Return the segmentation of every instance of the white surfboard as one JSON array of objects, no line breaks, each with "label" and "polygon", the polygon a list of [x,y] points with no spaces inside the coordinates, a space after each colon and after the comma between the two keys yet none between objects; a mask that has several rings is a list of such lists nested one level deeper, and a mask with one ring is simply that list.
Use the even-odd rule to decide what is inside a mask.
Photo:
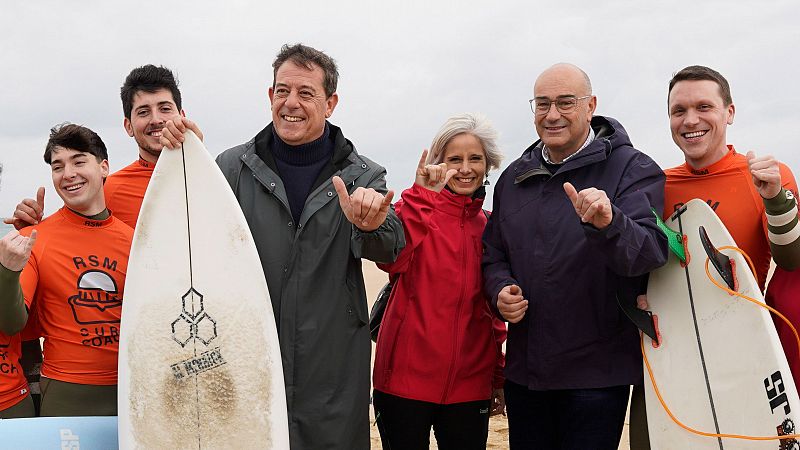
[{"label": "white surfboard", "polygon": [[119,362],[119,448],[166,449],[289,449],[288,424],[280,351],[269,294],[256,248],[244,216],[226,180],[199,139],[189,131],[182,150],[164,150],[156,166],[140,212],[129,261],[122,315]]},{"label": "white surfboard", "polygon": [[[654,348],[652,340],[645,336],[644,347],[659,389],[668,407],[682,423],[700,431],[753,436],[771,436],[795,433],[800,405],[795,385],[771,317],[767,310],[715,287],[705,272],[706,255],[699,234],[702,225],[715,247],[735,246],[735,242],[711,208],[704,201],[693,199],[666,221],[667,226],[686,235],[689,255],[685,268],[672,252],[667,265],[650,274],[648,293],[649,307],[656,317],[661,337],[660,347]],[[800,450],[800,443],[794,439],[758,441],[699,436],[681,428],[669,418],[657,398],[645,367],[645,382],[649,435],[654,450],[749,449]],[[763,302],[763,297],[745,259],[733,250],[722,250],[723,254],[733,259],[740,293]],[[719,284],[726,285],[718,271],[709,263],[710,273]]]}]

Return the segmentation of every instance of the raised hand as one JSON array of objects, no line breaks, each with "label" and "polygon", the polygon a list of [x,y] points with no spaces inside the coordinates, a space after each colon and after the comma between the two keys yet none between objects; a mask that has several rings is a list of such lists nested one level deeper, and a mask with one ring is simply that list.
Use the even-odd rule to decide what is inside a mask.
[{"label": "raised hand", "polygon": [[504,287],[498,294],[497,308],[505,320],[511,323],[518,323],[524,316],[528,307],[528,300],[524,299],[521,288],[516,285],[510,285]]},{"label": "raised hand", "polygon": [[504,390],[501,388],[497,389],[493,389],[492,396],[490,403],[490,416],[501,414],[505,416],[506,414],[505,409],[505,405]]},{"label": "raised hand", "polygon": [[422,154],[416,170],[416,176],[415,183],[420,186],[435,192],[440,192],[451,178],[458,172],[456,169],[447,169],[447,163],[442,163],[435,165],[431,164],[426,166],[425,162],[429,151],[425,149]]},{"label": "raised hand", "polygon": [[37,231],[33,230],[29,238],[19,234],[16,230],[12,230],[0,239],[0,264],[9,270],[17,272],[22,270],[25,266],[31,254],[32,248],[36,240],[37,235]]},{"label": "raised hand", "polygon": [[613,214],[610,201],[605,192],[592,187],[582,190],[578,192],[571,183],[567,182],[563,186],[566,193],[575,208],[576,214],[580,217],[582,222],[591,224],[597,228],[602,229],[608,226],[611,222]]},{"label": "raised hand", "polygon": [[43,218],[44,210],[44,203],[45,187],[39,187],[37,191],[36,199],[24,199],[17,206],[12,217],[4,219],[4,223],[13,225],[18,230],[30,225],[38,224]]},{"label": "raised hand", "polygon": [[348,221],[363,231],[370,232],[378,228],[385,220],[389,211],[394,192],[390,189],[385,196],[371,188],[357,187],[351,195],[348,192],[344,182],[339,176],[333,176],[332,181],[337,193],[340,205]]},{"label": "raised hand", "polygon": [[773,198],[780,193],[781,187],[781,178],[779,164],[777,160],[771,155],[756,157],[755,152],[749,151],[746,156],[753,182],[758,192],[763,198],[768,199]]},{"label": "raised hand", "polygon": [[649,305],[647,299],[647,295],[645,294],[641,294],[643,295],[638,295],[636,300],[637,306],[637,308],[643,310],[647,310],[649,309]]},{"label": "raised hand", "polygon": [[164,126],[160,140],[161,145],[169,149],[175,149],[180,148],[185,139],[184,133],[188,130],[192,130],[202,142],[203,140],[203,135],[196,123],[183,116],[177,116],[176,118],[167,121]]}]

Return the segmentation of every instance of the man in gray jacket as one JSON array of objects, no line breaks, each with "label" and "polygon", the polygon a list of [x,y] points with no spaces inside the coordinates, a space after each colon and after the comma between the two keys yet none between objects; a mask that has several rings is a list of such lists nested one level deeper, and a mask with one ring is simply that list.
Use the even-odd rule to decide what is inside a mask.
[{"label": "man in gray jacket", "polygon": [[[338,74],[334,60],[318,50],[300,44],[283,47],[273,64],[275,82],[269,91],[273,121],[249,141],[219,154],[217,161],[237,197],[254,236],[269,289],[279,335],[288,408],[291,449],[369,449],[370,343],[365,289],[360,258],[386,263],[393,262],[405,243],[402,225],[391,208],[392,191],[387,191],[384,168],[358,153],[340,129],[327,122],[338,101],[336,90]],[[161,143],[174,148],[183,140],[183,123],[169,121]]]}]

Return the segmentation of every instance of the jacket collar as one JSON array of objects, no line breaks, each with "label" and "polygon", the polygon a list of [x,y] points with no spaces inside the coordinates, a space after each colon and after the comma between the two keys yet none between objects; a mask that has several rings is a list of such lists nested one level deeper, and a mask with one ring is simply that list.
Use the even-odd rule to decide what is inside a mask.
[{"label": "jacket collar", "polygon": [[[246,143],[244,151],[240,158],[243,164],[249,167],[255,177],[268,191],[273,192],[277,189],[281,195],[285,196],[282,182],[277,174],[276,166],[270,151],[259,151],[268,148],[273,137],[273,125],[271,122],[252,139]],[[359,155],[351,141],[344,137],[343,133],[339,127],[327,122],[330,131],[330,135],[334,141],[334,151],[331,161],[336,175],[340,176],[348,187],[362,174],[370,169],[370,163]],[[321,185],[331,184],[330,179]],[[266,155],[262,159],[260,155]]]},{"label": "jacket collar", "polygon": [[538,140],[525,150],[522,155],[513,165],[514,183],[518,184],[531,177],[542,176],[549,178],[558,173],[562,173],[590,165],[605,160],[615,148],[625,144],[631,145],[627,135],[620,123],[611,118],[600,116],[594,116],[590,125],[595,133],[595,139],[573,158],[562,164],[554,174],[545,166],[541,150],[543,146],[542,140]]},{"label": "jacket collar", "polygon": [[481,211],[485,196],[485,188],[481,187],[473,196],[467,196],[454,193],[446,189],[442,189],[436,199],[435,205],[436,209],[452,216],[461,216],[462,214],[468,217],[474,216]]}]

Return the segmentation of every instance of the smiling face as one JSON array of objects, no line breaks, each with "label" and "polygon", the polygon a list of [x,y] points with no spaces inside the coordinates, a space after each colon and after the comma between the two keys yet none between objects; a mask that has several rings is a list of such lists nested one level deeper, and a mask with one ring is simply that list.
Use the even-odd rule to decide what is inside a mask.
[{"label": "smiling face", "polygon": [[276,73],[274,87],[270,88],[269,93],[274,128],[278,135],[285,143],[295,146],[311,142],[321,137],[324,131],[325,121],[332,113],[338,101],[338,95],[334,93],[326,98],[323,82],[325,74],[321,68],[313,64],[310,70],[289,60],[282,64]]},{"label": "smiling face", "polygon": [[148,162],[156,162],[163,148],[160,142],[161,132],[167,121],[183,115],[183,111],[178,109],[171,92],[167,89],[163,88],[153,92],[138,91],[133,97],[131,117],[124,119],[124,126],[129,136],[134,137],[139,147],[139,155]]},{"label": "smiling face", "polygon": [[462,133],[453,137],[446,145],[444,151],[443,162],[447,164],[447,169],[455,169],[459,171],[447,182],[448,187],[457,194],[471,196],[483,183],[486,175],[487,167],[485,152],[479,139],[472,134]]},{"label": "smiling face", "polygon": [[57,146],[52,152],[50,167],[54,187],[66,206],[72,210],[86,216],[91,216],[101,213],[105,208],[105,203],[103,189],[103,180],[108,176],[109,168],[107,160],[98,161],[96,157],[91,154]]},{"label": "smiling face", "polygon": [[676,83],[669,94],[668,110],[670,119],[670,127],[673,140],[684,153],[686,162],[695,169],[706,167],[718,161],[727,154],[726,127],[733,123],[735,109],[732,103],[726,106],[716,82],[708,80],[688,80]]},{"label": "smiling face", "polygon": [[575,109],[567,113],[560,113],[552,103],[547,114],[535,115],[535,124],[538,135],[549,151],[551,156],[558,162],[577,151],[587,138],[592,117],[596,107],[596,98],[592,96],[585,76],[574,66],[564,64],[554,66],[544,71],[537,80],[534,87],[534,98],[543,100],[552,101],[569,96],[577,98],[591,96],[585,99],[578,100]]}]

